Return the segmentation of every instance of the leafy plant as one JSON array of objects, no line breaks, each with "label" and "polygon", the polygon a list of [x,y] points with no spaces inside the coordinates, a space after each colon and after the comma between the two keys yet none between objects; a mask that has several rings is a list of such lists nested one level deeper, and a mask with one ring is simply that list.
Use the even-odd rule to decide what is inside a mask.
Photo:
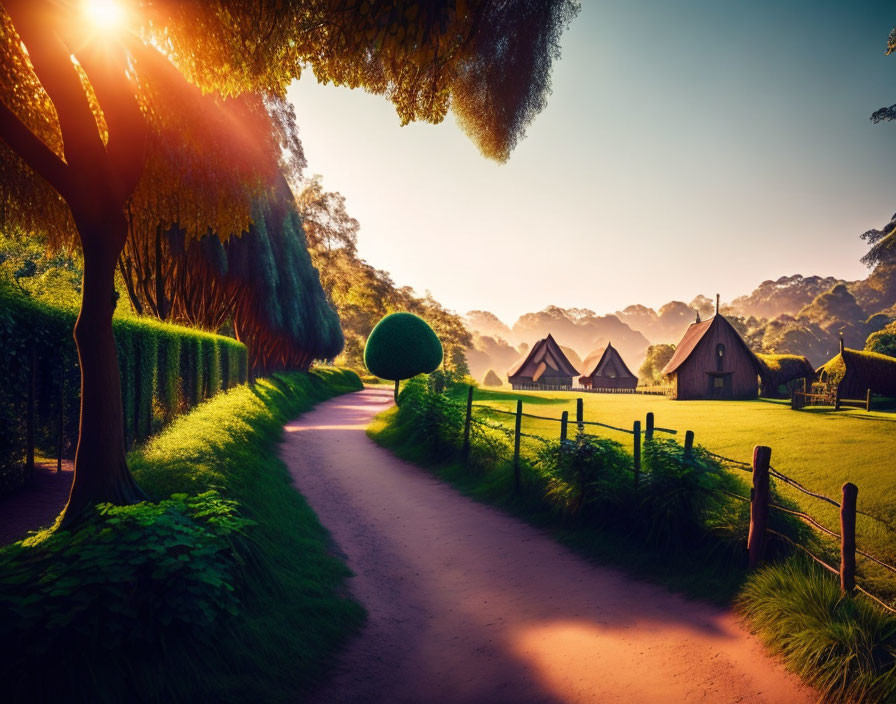
[{"label": "leafy plant", "polygon": [[192,629],[210,628],[221,613],[237,614],[239,601],[235,585],[240,562],[240,546],[245,529],[254,523],[239,515],[236,502],[223,499],[216,491],[208,491],[193,497],[180,493],[156,504],[146,502],[128,506],[98,505],[94,516],[75,532],[62,531],[40,534],[0,550],[0,605],[9,616],[0,622],[0,641],[5,662],[42,655],[65,643],[77,643],[86,638],[110,650],[132,641],[160,643],[168,626]]},{"label": "leafy plant", "polygon": [[548,500],[567,514],[606,518],[623,506],[631,504],[633,492],[632,460],[619,443],[611,440],[579,433],[574,440],[559,441],[545,445],[538,455],[538,464],[549,476],[547,494]]}]

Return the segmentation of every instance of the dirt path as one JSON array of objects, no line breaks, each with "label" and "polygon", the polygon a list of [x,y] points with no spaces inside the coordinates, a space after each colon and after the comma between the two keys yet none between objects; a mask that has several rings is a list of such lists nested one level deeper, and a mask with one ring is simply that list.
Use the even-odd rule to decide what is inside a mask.
[{"label": "dirt path", "polygon": [[0,546],[23,539],[30,532],[51,526],[66,504],[73,477],[73,461],[63,460],[62,472],[56,473],[56,463],[36,464],[33,478],[27,485],[0,499]]},{"label": "dirt path", "polygon": [[326,402],[288,426],[281,454],[291,469],[294,481],[327,527],[355,573],[349,588],[369,611],[369,623],[344,654],[334,676],[314,695],[315,702],[442,702],[461,703],[598,702],[602,704],[778,702],[790,704],[813,701],[815,697],[768,657],[730,613],[674,595],[658,587],[633,581],[614,569],[592,566],[530,526],[466,498],[419,469],[401,461],[369,440],[363,430],[373,416],[391,402],[391,391],[367,390]]}]

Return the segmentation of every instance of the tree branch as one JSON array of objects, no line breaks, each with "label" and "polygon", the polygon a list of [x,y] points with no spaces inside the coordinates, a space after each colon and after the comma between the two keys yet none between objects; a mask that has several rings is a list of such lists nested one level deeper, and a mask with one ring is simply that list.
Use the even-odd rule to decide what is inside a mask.
[{"label": "tree branch", "polygon": [[36,173],[46,181],[65,199],[70,186],[69,175],[69,167],[0,100],[0,138]]}]

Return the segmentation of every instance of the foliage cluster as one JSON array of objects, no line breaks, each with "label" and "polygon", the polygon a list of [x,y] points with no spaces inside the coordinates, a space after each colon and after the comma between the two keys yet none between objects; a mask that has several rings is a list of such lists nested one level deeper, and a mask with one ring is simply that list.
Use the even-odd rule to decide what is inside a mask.
[{"label": "foliage cluster", "polygon": [[895,320],[882,329],[870,335],[866,341],[865,350],[894,357],[896,357],[896,320]]},{"label": "foliage cluster", "polygon": [[[12,607],[2,625],[4,635],[29,631],[27,639],[3,639],[4,657],[0,663],[0,696],[6,701],[118,702],[123,701],[295,701],[321,674],[323,663],[364,618],[359,605],[345,597],[346,567],[332,555],[328,534],[290,483],[287,470],[275,453],[283,424],[318,401],[362,387],[354,373],[326,368],[307,373],[286,374],[230,389],[178,419],[128,459],[144,491],[162,501],[126,507],[102,506],[74,532],[43,533],[0,550],[0,601]],[[47,677],[47,662],[53,662],[53,677]]]},{"label": "foliage cluster", "polygon": [[235,502],[223,499],[213,490],[194,496],[178,494],[156,504],[145,502],[129,506],[97,505],[95,517],[75,532],[61,531],[41,535],[12,545],[0,552],[0,605],[11,616],[0,624],[3,664],[17,669],[24,660],[43,657],[54,651],[63,652],[91,640],[100,640],[106,648],[128,647],[138,641],[142,647],[162,647],[165,637],[183,628],[199,631],[211,627],[222,613],[236,614],[240,603],[235,587],[238,569],[236,541],[251,522],[238,515]]},{"label": "foliage cluster", "polygon": [[[0,442],[0,492],[18,486],[24,480],[24,468],[27,399],[32,385],[32,363],[36,365],[33,378],[35,397],[35,440],[37,447],[52,457],[59,449],[59,428],[62,423],[63,456],[72,456],[77,437],[80,388],[77,355],[72,334],[76,313],[70,309],[54,307],[26,296],[8,286],[0,286],[0,375],[6,382],[0,390],[0,417],[5,423]],[[155,433],[173,418],[222,390],[247,380],[247,355],[245,346],[233,339],[145,319],[131,317],[115,319],[114,325],[122,383],[126,442],[129,447]]]},{"label": "foliage cluster", "polygon": [[676,345],[663,343],[648,346],[645,360],[639,370],[638,375],[640,384],[661,383],[664,378],[662,372],[663,369],[673,356]]}]

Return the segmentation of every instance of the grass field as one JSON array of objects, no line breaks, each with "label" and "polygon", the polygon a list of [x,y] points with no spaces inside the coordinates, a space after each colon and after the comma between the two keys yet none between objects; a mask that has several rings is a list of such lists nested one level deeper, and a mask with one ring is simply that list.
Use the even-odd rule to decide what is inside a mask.
[{"label": "grass field", "polygon": [[[859,548],[896,558],[896,513],[896,413],[893,409],[867,412],[856,409],[836,411],[826,406],[792,411],[788,401],[768,400],[734,401],[676,401],[660,396],[593,394],[569,392],[510,392],[476,389],[473,402],[513,412],[518,398],[523,400],[523,412],[559,419],[564,410],[570,413],[570,434],[574,432],[576,397],[583,397],[584,419],[630,429],[636,419],[644,425],[646,412],[654,412],[656,426],[677,430],[680,443],[686,430],[694,430],[696,443],[713,452],[749,463],[754,445],[766,445],[772,448],[772,464],[778,471],[801,482],[805,487],[840,500],[842,483],[850,481],[859,486],[858,509],[881,519],[884,523],[858,516]],[[837,530],[839,518],[834,507],[778,484],[783,493],[794,498],[805,511]],[[522,432],[549,438],[559,437],[560,423],[523,417]],[[630,448],[631,435],[587,425],[587,432],[613,438]],[[514,417],[480,411],[491,419],[513,428]],[[527,440],[524,444],[531,452],[535,441]]]}]

